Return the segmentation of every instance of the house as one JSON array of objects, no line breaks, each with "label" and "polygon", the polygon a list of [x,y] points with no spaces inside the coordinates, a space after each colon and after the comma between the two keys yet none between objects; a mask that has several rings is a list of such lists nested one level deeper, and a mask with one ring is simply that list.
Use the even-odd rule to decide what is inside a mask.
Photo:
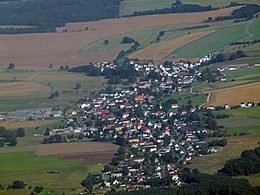
[{"label": "house", "polygon": [[140,102],[144,102],[147,97],[143,94],[139,95],[136,95],[135,97],[135,101]]},{"label": "house", "polygon": [[177,108],[178,108],[178,104],[172,104],[171,107],[172,109]]}]

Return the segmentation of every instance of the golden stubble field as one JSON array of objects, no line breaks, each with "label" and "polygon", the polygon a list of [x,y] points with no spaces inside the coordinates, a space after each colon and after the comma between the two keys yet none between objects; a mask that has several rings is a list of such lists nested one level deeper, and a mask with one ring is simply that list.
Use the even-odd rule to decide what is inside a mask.
[{"label": "golden stubble field", "polygon": [[205,106],[205,107],[210,106],[220,106],[225,104],[234,105],[240,105],[241,102],[260,102],[260,84],[259,82],[251,84],[243,85],[224,89],[208,92],[212,94],[211,95],[209,101]]},{"label": "golden stubble field", "polygon": [[[117,54],[116,52],[92,53],[79,53],[79,50],[83,47],[103,37],[114,35],[139,29],[146,27],[170,24],[197,24],[209,17],[229,15],[233,10],[239,7],[232,7],[230,8],[222,9],[208,12],[192,13],[183,13],[132,17],[126,18],[110,19],[93,22],[87,22],[67,24],[66,27],[58,28],[58,33],[44,33],[32,34],[10,35],[0,35],[0,56],[1,60],[0,67],[6,67],[8,63],[13,62],[19,67],[40,69],[39,68],[46,69],[51,62],[56,67],[63,65],[68,65],[72,66],[85,64],[90,62],[94,62],[108,60],[113,60]],[[74,32],[71,31],[78,31],[83,29],[87,26],[90,30],[86,31]],[[62,31],[66,28],[69,32],[64,33]]]}]

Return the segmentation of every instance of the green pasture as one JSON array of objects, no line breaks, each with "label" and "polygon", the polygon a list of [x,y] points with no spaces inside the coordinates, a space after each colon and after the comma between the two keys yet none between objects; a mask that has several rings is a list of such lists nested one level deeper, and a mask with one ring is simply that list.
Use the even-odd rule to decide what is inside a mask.
[{"label": "green pasture", "polygon": [[260,39],[260,29],[259,31],[260,27],[260,18],[257,18],[257,20],[256,18],[250,27],[249,30],[254,36],[251,38],[250,37],[250,41],[256,40]]},{"label": "green pasture", "polygon": [[[28,152],[22,152],[18,153],[2,153],[0,156],[0,182],[5,188],[15,180],[21,180],[25,182],[28,186],[42,185],[45,192],[53,191],[52,195],[53,194],[60,194],[63,192],[70,194],[77,194],[76,190],[82,189],[80,184],[81,180],[85,178],[89,172],[97,172],[101,171],[102,166],[96,165],[80,165],[79,160],[59,160],[57,156],[37,156],[32,153]],[[53,174],[47,173],[51,171],[56,172]],[[5,192],[8,194],[9,189]]]},{"label": "green pasture", "polygon": [[[101,39],[85,46],[85,47],[81,48],[79,52],[84,52],[82,53],[89,52],[94,52],[115,51],[125,50],[129,49],[132,45],[133,44],[121,44],[123,37],[130,37],[139,42],[140,46],[138,49],[139,49],[143,48],[147,46],[156,38],[160,31],[171,31],[170,33],[166,32],[166,33],[162,40],[170,40],[178,37],[182,35],[184,33],[179,31],[171,32],[185,25],[162,25],[164,26],[148,27],[147,27],[140,29],[117,35],[112,35],[108,37],[101,38]],[[109,44],[107,45],[103,45],[103,44],[105,40],[109,40]]]},{"label": "green pasture", "polygon": [[242,23],[240,24],[235,24],[223,27],[220,27],[216,29],[217,31],[194,41],[181,47],[173,52],[170,56],[171,57],[177,57],[181,58],[186,57],[202,57],[206,54],[210,53],[214,53],[219,50],[223,48],[227,45],[233,42],[241,39],[247,36],[244,32],[245,24],[246,23]]},{"label": "green pasture", "polygon": [[223,110],[214,111],[215,116],[216,115],[225,114],[231,115],[233,117],[247,117],[253,119],[260,119],[260,106],[255,106],[257,107],[245,108],[239,108],[235,109]]},{"label": "green pasture", "polygon": [[260,119],[254,119],[246,117],[230,117],[232,118],[219,119],[217,120],[218,124],[224,126],[226,129],[227,127],[227,133],[231,135],[242,133],[247,132],[245,133],[249,133],[253,135],[257,135],[260,134]]},{"label": "green pasture", "polygon": [[[160,9],[168,7],[171,7],[172,3],[176,3],[175,2],[174,0],[125,0],[121,2],[120,11],[120,15],[128,15],[132,14],[136,11],[145,11],[149,10]],[[183,4],[194,4],[207,5],[211,5],[215,7],[223,7],[228,5],[232,2],[234,2],[233,0],[206,0],[208,1],[202,0],[181,0]],[[235,2],[244,3],[249,3],[260,4],[260,1],[244,0],[236,0]]]}]

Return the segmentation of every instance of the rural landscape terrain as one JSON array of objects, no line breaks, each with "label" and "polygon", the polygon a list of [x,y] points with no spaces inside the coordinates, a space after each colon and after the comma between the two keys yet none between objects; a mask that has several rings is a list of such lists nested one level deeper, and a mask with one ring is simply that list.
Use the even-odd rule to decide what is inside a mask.
[{"label": "rural landscape terrain", "polygon": [[27,0],[0,0],[0,194],[141,194],[260,194],[260,0],[254,0],[123,0]]}]

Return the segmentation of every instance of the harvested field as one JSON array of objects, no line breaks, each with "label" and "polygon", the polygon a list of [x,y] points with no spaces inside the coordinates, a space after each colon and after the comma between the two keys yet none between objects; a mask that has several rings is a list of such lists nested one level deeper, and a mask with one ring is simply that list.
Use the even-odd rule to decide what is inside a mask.
[{"label": "harvested field", "polygon": [[242,102],[260,102],[260,84],[259,82],[257,83],[249,84],[218,90],[210,92],[211,94],[209,101],[206,105],[205,103],[205,107],[210,106],[220,106],[225,104],[234,105],[238,105]]},{"label": "harvested field", "polygon": [[2,126],[8,129],[17,129],[18,127],[29,128],[34,128],[40,126],[40,127],[43,126],[58,122],[58,120],[40,120],[24,121],[12,121],[8,120],[10,121],[0,121],[0,126]]},{"label": "harvested field", "polygon": [[40,69],[39,68],[47,69],[48,65],[51,63],[56,67],[67,64],[71,66],[85,64],[91,61],[95,62],[107,60],[108,55],[102,55],[100,56],[95,53],[79,53],[79,49],[103,37],[122,33],[146,27],[170,24],[196,24],[209,17],[214,17],[218,16],[229,15],[233,10],[239,7],[229,7],[231,8],[222,9],[209,12],[171,14],[161,15],[143,16],[126,18],[110,19],[93,22],[87,22],[68,24],[64,27],[58,28],[58,32],[62,32],[65,28],[69,31],[78,31],[88,27],[90,30],[78,32],[55,33],[24,34],[16,35],[0,35],[0,54],[1,62],[0,66],[4,67],[11,62],[15,63],[17,67],[32,68]]},{"label": "harvested field", "polygon": [[1,99],[13,98],[17,98],[17,96],[22,97],[26,97],[30,96],[31,98],[40,97],[47,97],[50,93],[51,90],[50,87],[43,85],[31,82],[13,82],[11,83],[1,83],[0,86],[0,95]]},{"label": "harvested field", "polygon": [[250,149],[253,149],[258,146],[258,143],[260,139],[260,136],[233,136],[231,137],[227,137],[226,139],[228,143],[224,148],[217,153],[216,154],[208,155],[200,157],[194,157],[191,162],[192,163],[188,166],[191,168],[196,168],[200,171],[206,173],[213,174],[215,173],[224,166],[225,162],[230,159],[239,157],[242,151]]},{"label": "harvested field", "polygon": [[62,159],[80,159],[80,163],[83,164],[90,164],[105,163],[109,163],[111,161],[111,157],[114,156],[115,152],[115,150],[110,150],[112,151],[96,152],[79,153],[75,154],[63,154],[59,155],[59,158]]},{"label": "harvested field", "polygon": [[118,148],[118,146],[113,144],[106,143],[88,142],[76,142],[72,143],[68,143],[50,144],[42,144],[29,146],[25,146],[10,148],[0,148],[0,152],[6,153],[13,152],[34,152],[36,155],[41,156],[59,155],[61,160],[62,159],[80,159],[81,163],[88,164],[102,163],[106,163],[110,161],[116,152]]},{"label": "harvested field", "polygon": [[182,46],[188,43],[207,35],[216,31],[205,31],[203,32],[198,32],[186,35],[175,39],[170,41],[164,41],[150,45],[147,47],[134,53],[129,56],[131,58],[137,58],[142,60],[147,59],[152,59],[156,61],[160,61],[161,60],[172,53],[173,51]]}]

